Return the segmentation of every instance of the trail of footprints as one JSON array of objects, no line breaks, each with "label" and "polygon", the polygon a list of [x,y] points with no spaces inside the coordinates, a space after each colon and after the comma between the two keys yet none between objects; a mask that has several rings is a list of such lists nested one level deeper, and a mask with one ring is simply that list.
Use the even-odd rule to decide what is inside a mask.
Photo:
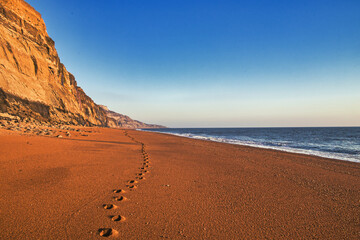
[{"label": "trail of footprints", "polygon": [[[137,188],[137,185],[140,181],[145,179],[144,175],[148,173],[149,163],[149,156],[145,149],[145,144],[137,140],[131,136],[125,130],[125,136],[129,137],[133,141],[141,145],[142,147],[141,152],[142,150],[142,164],[138,173],[136,173],[135,179],[132,179],[126,182],[126,187],[130,192]],[[116,208],[117,209],[121,208],[117,205],[119,205],[124,201],[129,200],[122,194],[126,193],[126,190],[120,189],[115,189],[111,192],[116,195],[112,197],[111,201],[117,204],[110,203],[104,204],[102,206],[105,212],[106,211],[116,212]],[[115,229],[111,228],[98,228],[98,234],[103,237],[117,236],[118,232]],[[117,215],[108,215],[109,221],[122,222],[126,220],[125,216]]]}]

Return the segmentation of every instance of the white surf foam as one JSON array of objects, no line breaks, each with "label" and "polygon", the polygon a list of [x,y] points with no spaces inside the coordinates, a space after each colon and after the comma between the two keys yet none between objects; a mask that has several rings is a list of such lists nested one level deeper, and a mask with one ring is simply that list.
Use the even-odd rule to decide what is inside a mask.
[{"label": "white surf foam", "polygon": [[248,141],[232,139],[223,138],[219,137],[209,136],[198,135],[190,133],[176,133],[156,131],[139,129],[137,130],[145,131],[154,132],[173,135],[183,137],[211,141],[225,143],[232,144],[248,146],[260,148],[277,150],[287,152],[303,154],[316,156],[333,159],[348,161],[360,163],[360,159],[355,158],[349,154],[335,153],[326,152],[306,149],[302,149],[287,147],[285,142],[276,146],[269,146],[252,141]]}]

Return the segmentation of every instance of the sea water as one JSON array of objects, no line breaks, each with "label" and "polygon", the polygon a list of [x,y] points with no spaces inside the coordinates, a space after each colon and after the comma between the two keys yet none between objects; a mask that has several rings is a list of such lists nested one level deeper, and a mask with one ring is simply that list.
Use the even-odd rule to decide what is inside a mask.
[{"label": "sea water", "polygon": [[356,162],[360,163],[360,127],[312,127],[310,128],[174,128],[152,129],[146,129],[146,131],[161,132],[185,137],[235,144],[251,146],[285,151],[312,155],[336,159]]}]

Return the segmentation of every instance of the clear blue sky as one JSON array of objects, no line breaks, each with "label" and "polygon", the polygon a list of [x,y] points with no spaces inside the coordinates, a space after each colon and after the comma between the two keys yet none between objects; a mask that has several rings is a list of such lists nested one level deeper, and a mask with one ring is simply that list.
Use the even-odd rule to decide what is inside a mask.
[{"label": "clear blue sky", "polygon": [[70,72],[74,74],[80,86],[98,103],[142,121],[161,124],[171,127],[216,127],[287,126],[360,126],[360,0],[300,0],[296,1],[282,0],[215,1],[207,0],[104,0],[27,0],[43,16],[49,34],[55,41],[60,58]]}]

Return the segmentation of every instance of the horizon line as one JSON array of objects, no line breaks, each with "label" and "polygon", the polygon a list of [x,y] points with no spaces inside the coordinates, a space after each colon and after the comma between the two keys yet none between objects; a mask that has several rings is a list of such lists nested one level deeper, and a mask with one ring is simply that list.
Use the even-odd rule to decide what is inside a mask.
[{"label": "horizon line", "polygon": [[138,128],[141,129],[158,129],[175,128],[211,128],[359,128],[360,126],[290,126],[284,127],[278,126],[274,126],[272,127],[174,127],[156,128]]}]

